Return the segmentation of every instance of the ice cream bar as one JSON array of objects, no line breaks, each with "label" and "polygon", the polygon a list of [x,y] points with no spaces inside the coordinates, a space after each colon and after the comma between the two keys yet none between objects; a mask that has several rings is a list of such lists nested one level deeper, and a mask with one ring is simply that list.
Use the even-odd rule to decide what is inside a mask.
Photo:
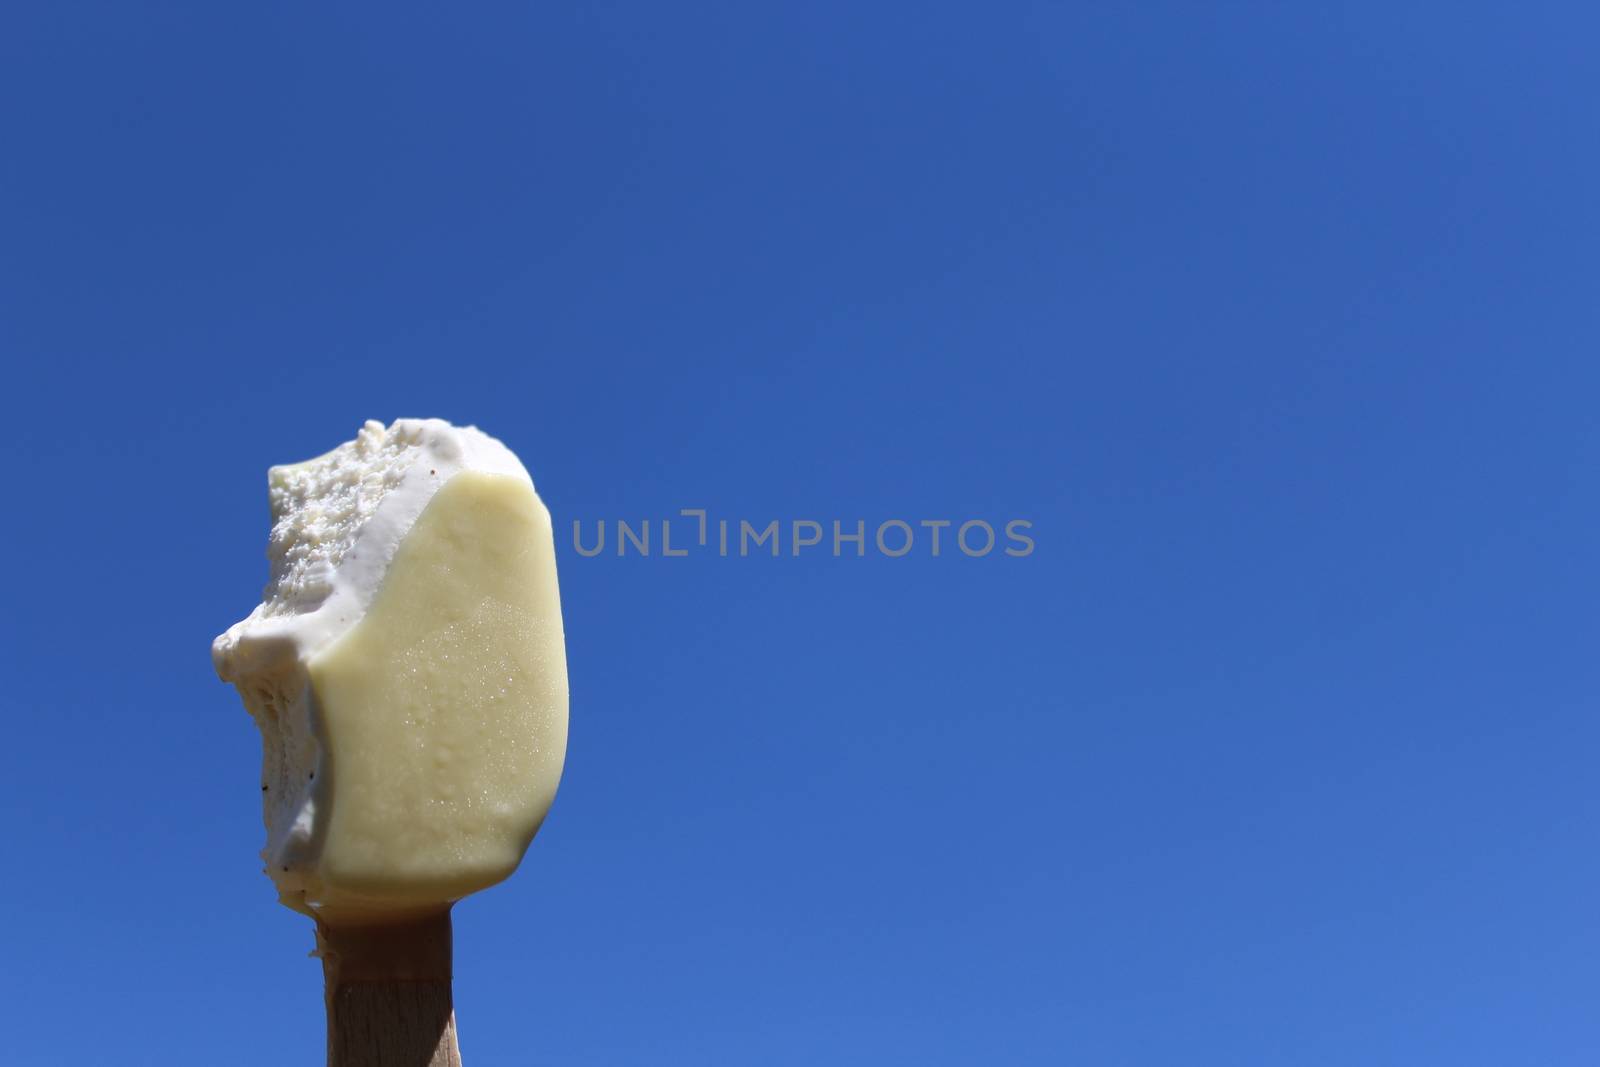
[{"label": "ice cream bar", "polygon": [[547,813],[561,776],[567,736],[567,677],[550,518],[522,464],[503,444],[472,427],[458,428],[438,419],[401,419],[388,426],[369,420],[354,440],[307,462],[270,468],[270,578],[261,605],[215,640],[212,653],[218,675],[235,686],[264,738],[262,797],[267,833],[263,857],[284,903],[337,927],[427,915],[511,875]]}]

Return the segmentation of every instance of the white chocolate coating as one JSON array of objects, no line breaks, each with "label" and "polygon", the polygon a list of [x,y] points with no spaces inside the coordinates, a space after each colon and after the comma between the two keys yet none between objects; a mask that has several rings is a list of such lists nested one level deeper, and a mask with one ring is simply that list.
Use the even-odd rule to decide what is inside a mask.
[{"label": "white chocolate coating", "polygon": [[440,906],[510,875],[552,801],[565,752],[567,701],[564,649],[549,516],[516,456],[491,437],[436,420],[399,420],[388,429],[369,421],[356,440],[309,462],[271,469],[272,573],[262,605],[214,641],[213,656],[220,677],[234,684],[264,735],[265,860],[285,904],[331,919],[362,919]]}]

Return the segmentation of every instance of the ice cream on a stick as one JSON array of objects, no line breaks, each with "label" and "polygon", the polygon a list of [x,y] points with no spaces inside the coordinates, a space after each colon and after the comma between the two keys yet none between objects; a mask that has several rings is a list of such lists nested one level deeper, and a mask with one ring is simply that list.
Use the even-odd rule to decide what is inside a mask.
[{"label": "ice cream on a stick", "polygon": [[375,1047],[386,1041],[436,1042],[433,1063],[457,1063],[449,996],[451,904],[512,874],[553,802],[565,755],[569,703],[551,521],[525,468],[502,443],[478,431],[437,420],[401,419],[387,428],[370,420],[354,440],[308,462],[270,468],[271,577],[261,605],[213,642],[218,675],[235,685],[263,736],[262,797],[267,833],[263,857],[283,903],[316,919],[328,985],[330,1063],[345,1067],[417,1056],[413,1050]]}]

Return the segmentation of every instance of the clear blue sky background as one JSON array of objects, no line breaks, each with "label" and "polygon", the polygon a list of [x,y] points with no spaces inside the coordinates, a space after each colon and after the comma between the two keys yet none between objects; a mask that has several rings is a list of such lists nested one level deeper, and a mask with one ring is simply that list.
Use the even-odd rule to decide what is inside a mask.
[{"label": "clear blue sky background", "polygon": [[[323,1020],[309,923],[279,906],[259,868],[258,735],[207,657],[212,636],[251,608],[265,579],[265,467],[331,448],[367,419],[429,414],[482,425],[525,457],[558,522],[573,698],[571,756],[557,807],[517,878],[457,908],[459,1016],[468,1064],[1590,1065],[1600,1058],[1596,747],[1597,196],[1600,168],[1594,13],[1579,4],[379,5],[82,4],[12,4],[0,20],[0,336],[7,424],[2,798],[7,830],[1,977],[8,1058],[32,1064],[276,1065],[320,1062]],[[571,520],[662,517],[695,505],[732,518],[1033,520],[1032,557],[583,559],[571,551]]]}]

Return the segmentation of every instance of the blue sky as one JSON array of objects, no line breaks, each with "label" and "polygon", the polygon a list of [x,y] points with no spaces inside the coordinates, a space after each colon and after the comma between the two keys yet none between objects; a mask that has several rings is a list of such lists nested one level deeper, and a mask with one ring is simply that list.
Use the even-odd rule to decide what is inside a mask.
[{"label": "blue sky", "polygon": [[558,537],[572,689],[572,747],[558,805],[516,878],[457,908],[457,1001],[468,1064],[1593,1064],[1597,1056],[1596,643],[1597,135],[1593,13],[1580,4],[692,5],[111,5],[13,5],[0,19],[0,310],[9,426],[4,801],[10,851],[0,977],[12,1057],[31,1063],[282,1064],[321,1056],[321,989],[307,921],[279,907],[259,865],[258,736],[208,662],[209,639],[252,606],[265,579],[265,467],[327,450],[371,418],[435,415],[484,427],[523,455],[558,523],[661,519],[693,506],[733,519],[1032,521],[1032,556],[582,558]]}]

